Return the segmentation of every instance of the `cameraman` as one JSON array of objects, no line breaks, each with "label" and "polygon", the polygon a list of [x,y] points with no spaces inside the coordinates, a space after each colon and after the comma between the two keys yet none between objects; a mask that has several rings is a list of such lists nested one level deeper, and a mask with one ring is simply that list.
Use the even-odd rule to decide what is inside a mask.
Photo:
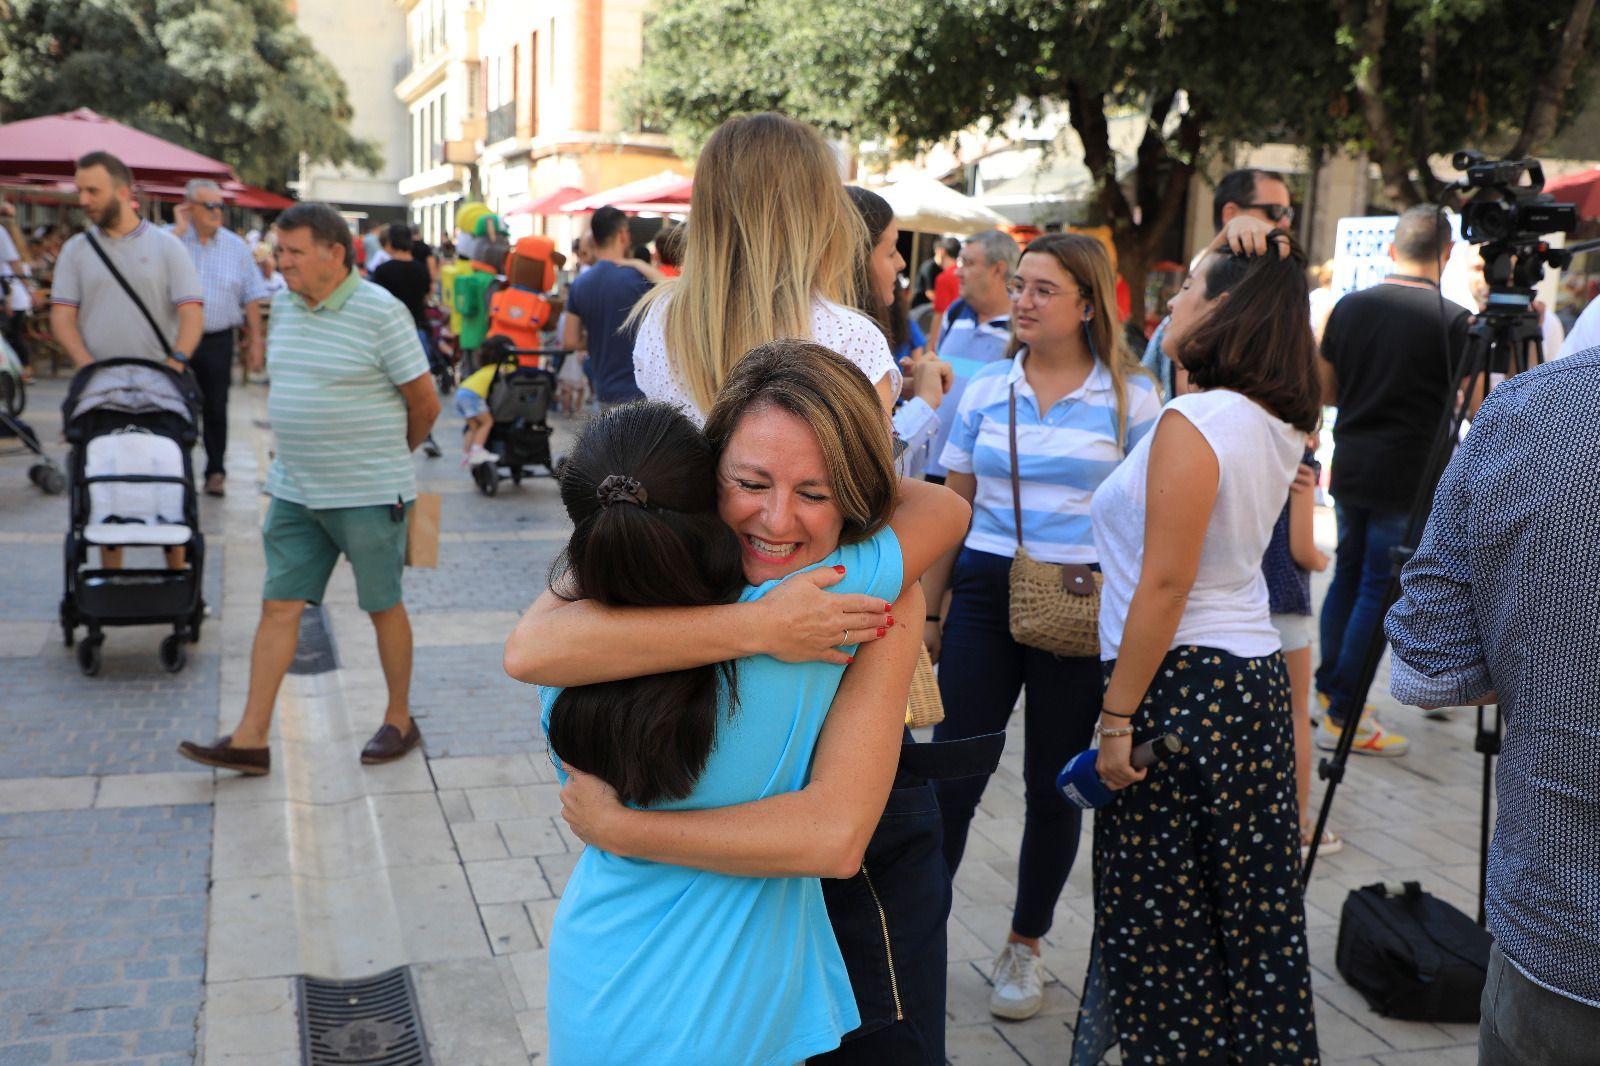
[{"label": "cameraman", "polygon": [[1600,597],[1592,577],[1600,568],[1600,541],[1594,536],[1593,517],[1600,509],[1600,441],[1593,413],[1600,394],[1600,350],[1589,350],[1528,371],[1493,389],[1439,483],[1425,533],[1402,575],[1403,595],[1388,615],[1386,629],[1394,648],[1391,693],[1404,703],[1425,707],[1499,702],[1505,732],[1496,778],[1499,806],[1487,859],[1486,910],[1494,945],[1482,1002],[1479,1048],[1481,1066],[1571,1066],[1594,1063],[1600,1038],[1600,749]]},{"label": "cameraman", "polygon": [[1323,337],[1319,367],[1324,403],[1338,406],[1330,485],[1335,500],[1338,531],[1334,573],[1322,609],[1320,628],[1321,661],[1314,684],[1327,709],[1317,733],[1317,746],[1332,751],[1350,717],[1359,721],[1352,751],[1363,755],[1396,757],[1407,752],[1408,738],[1385,730],[1370,710],[1362,715],[1368,691],[1359,685],[1366,649],[1381,624],[1391,566],[1390,552],[1403,538],[1412,502],[1422,485],[1433,436],[1456,394],[1457,370],[1465,345],[1468,311],[1440,297],[1439,277],[1453,245],[1448,219],[1433,206],[1415,206],[1399,217],[1390,251],[1396,271],[1379,284],[1343,297],[1331,311]]}]

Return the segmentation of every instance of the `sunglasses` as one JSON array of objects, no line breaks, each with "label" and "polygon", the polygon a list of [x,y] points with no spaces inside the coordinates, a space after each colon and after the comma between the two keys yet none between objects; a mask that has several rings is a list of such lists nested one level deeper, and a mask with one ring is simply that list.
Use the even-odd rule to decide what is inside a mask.
[{"label": "sunglasses", "polygon": [[1287,221],[1292,223],[1295,215],[1294,207],[1276,204],[1256,204],[1252,203],[1240,205],[1241,210],[1257,210],[1263,212],[1271,222]]},{"label": "sunglasses", "polygon": [[214,210],[218,211],[222,210],[225,205],[222,201],[213,202],[209,202],[194,200],[190,200],[189,203],[194,206],[209,210]]}]

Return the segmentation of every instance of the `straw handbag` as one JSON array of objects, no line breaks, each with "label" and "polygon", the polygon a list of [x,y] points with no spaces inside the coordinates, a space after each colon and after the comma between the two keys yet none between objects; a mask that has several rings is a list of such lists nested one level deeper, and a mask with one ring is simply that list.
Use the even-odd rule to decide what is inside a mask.
[{"label": "straw handbag", "polygon": [[905,721],[907,726],[914,729],[938,724],[944,720],[944,708],[928,648],[924,643],[920,649],[910,688]]},{"label": "straw handbag", "polygon": [[1100,649],[1098,625],[1102,575],[1083,564],[1054,564],[1031,559],[1023,545],[1017,439],[1016,386],[1011,386],[1009,410],[1010,471],[1017,547],[1009,575],[1010,592],[1009,617],[1011,635],[1017,642],[1065,657],[1098,656]]}]

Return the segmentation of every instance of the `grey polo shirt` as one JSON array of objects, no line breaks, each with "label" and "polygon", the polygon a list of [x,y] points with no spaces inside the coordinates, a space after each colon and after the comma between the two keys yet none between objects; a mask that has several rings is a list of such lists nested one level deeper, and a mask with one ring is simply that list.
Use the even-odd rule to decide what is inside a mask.
[{"label": "grey polo shirt", "polygon": [[96,361],[124,356],[164,362],[178,334],[178,307],[204,301],[195,267],[179,239],[143,220],[126,236],[114,239],[94,228],[95,236],[161,329],[165,342],[157,339],[137,307],[81,233],[65,244],[56,264],[51,291],[51,302],[78,308],[77,326],[87,350]]}]

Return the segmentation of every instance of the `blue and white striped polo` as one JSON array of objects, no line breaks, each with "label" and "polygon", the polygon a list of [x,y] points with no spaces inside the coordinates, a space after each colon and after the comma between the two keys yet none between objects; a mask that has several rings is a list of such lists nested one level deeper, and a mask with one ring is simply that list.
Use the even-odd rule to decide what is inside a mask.
[{"label": "blue and white striped polo", "polygon": [[416,498],[415,473],[407,443],[407,405],[398,388],[428,373],[428,366],[412,318],[404,305],[385,290],[353,272],[314,310],[299,295],[284,290],[273,298],[266,357],[271,380],[268,407],[277,449],[265,489],[270,496],[313,509],[382,505]]},{"label": "blue and white striped polo", "polygon": [[1015,384],[1018,416],[1017,437],[1024,544],[1030,556],[1051,563],[1094,563],[1097,559],[1090,517],[1090,504],[1094,491],[1156,422],[1161,406],[1154,381],[1137,370],[1127,376],[1127,435],[1124,448],[1118,449],[1116,399],[1110,372],[1098,361],[1083,385],[1040,414],[1034,392],[1023,372],[1025,351],[1014,360],[985,366],[974,378],[962,398],[954,427],[941,457],[950,472],[977,475],[972,524],[965,543],[968,548],[1007,557],[1015,556],[1016,537],[1010,477],[1008,390]]}]

